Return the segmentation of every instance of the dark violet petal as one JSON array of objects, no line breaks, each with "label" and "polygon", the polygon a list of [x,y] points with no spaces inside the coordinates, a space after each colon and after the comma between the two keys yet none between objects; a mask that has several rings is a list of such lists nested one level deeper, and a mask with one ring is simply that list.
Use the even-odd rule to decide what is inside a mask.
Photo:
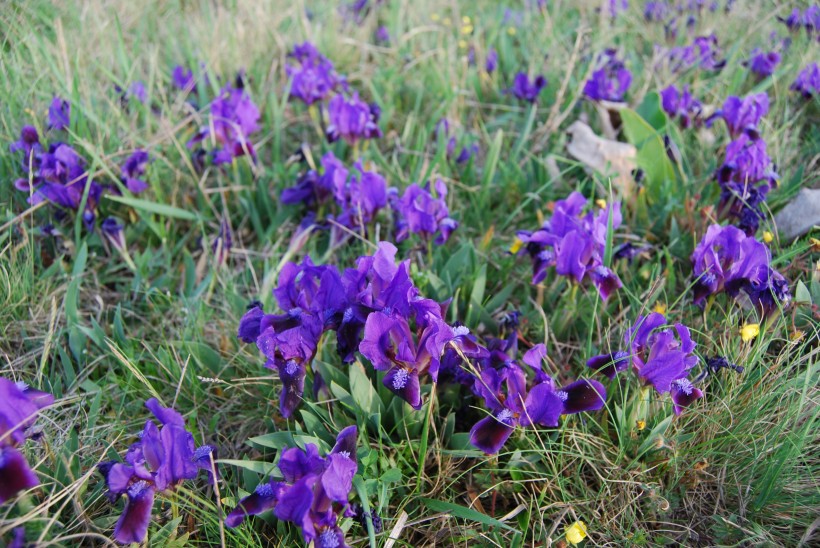
[{"label": "dark violet petal", "polygon": [[286,485],[276,482],[259,484],[254,492],[241,500],[236,508],[230,512],[226,518],[225,523],[227,527],[232,528],[236,527],[242,523],[246,516],[257,515],[272,509],[276,506],[278,494]]},{"label": "dark violet petal", "polygon": [[0,446],[0,505],[13,497],[18,493],[24,490],[36,487],[39,483],[38,477],[29,466],[25,458],[18,450],[13,447],[5,446],[7,447]]},{"label": "dark violet petal", "polygon": [[487,416],[474,425],[470,433],[470,443],[475,447],[488,454],[497,454],[514,431],[514,427],[491,416]]},{"label": "dark violet petal", "polygon": [[567,397],[564,403],[564,414],[571,414],[588,411],[600,410],[605,404],[606,400],[606,390],[600,382],[588,379],[580,379],[564,387],[561,391],[566,393]]},{"label": "dark violet petal", "polygon": [[408,370],[397,365],[388,371],[383,380],[383,384],[392,392],[400,397],[415,409],[420,409],[422,405],[420,386],[418,374],[417,370]]},{"label": "dark violet petal", "polygon": [[140,442],[142,456],[150,467],[152,471],[156,472],[165,460],[165,452],[158,428],[154,422],[149,420],[145,425]]},{"label": "dark violet petal", "polygon": [[591,358],[586,362],[587,366],[607,376],[610,380],[614,379],[617,373],[625,370],[628,366],[629,356],[628,352],[619,351],[608,354],[598,355]]},{"label": "dark violet petal", "polygon": [[192,435],[183,428],[175,425],[166,425],[160,430],[160,435],[165,452],[165,458],[157,473],[157,487],[161,490],[175,485],[185,479],[193,479],[197,476],[199,469],[193,459],[195,443]]},{"label": "dark violet petal", "polygon": [[340,432],[336,438],[336,442],[330,454],[338,453],[343,454],[355,462],[357,457],[356,451],[356,447],[358,431],[356,426],[352,425],[347,427]]},{"label": "dark violet petal", "polygon": [[114,529],[114,539],[121,544],[140,543],[145,539],[150,522],[154,496],[154,488],[145,481],[138,481],[130,486],[127,491],[127,500],[125,509]]},{"label": "dark violet petal", "polygon": [[680,415],[683,409],[687,407],[697,400],[703,397],[703,392],[699,389],[693,386],[687,378],[682,378],[672,382],[672,387],[671,394],[674,405],[674,411],[675,415]]},{"label": "dark violet petal", "polygon": [[522,361],[536,371],[542,371],[542,361],[546,358],[547,354],[546,346],[542,343],[541,343],[534,346],[524,354]]},{"label": "dark violet petal", "polygon": [[237,337],[245,343],[254,343],[259,338],[260,332],[260,324],[264,314],[261,304],[251,307],[241,318],[238,330]]}]

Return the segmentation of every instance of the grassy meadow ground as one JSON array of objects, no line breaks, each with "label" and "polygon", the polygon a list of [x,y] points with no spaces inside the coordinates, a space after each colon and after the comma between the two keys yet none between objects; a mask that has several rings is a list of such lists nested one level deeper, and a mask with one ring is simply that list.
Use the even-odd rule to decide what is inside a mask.
[{"label": "grassy meadow ground", "polygon": [[[271,470],[286,430],[331,441],[341,426],[359,424],[361,491],[384,521],[384,531],[371,537],[358,523],[345,519],[348,543],[386,545],[391,530],[398,529],[394,546],[547,546],[564,542],[565,527],[579,519],[588,525],[587,546],[692,545],[796,546],[820,544],[820,454],[818,328],[816,309],[798,300],[762,328],[759,338],[743,343],[738,332],[749,313],[721,295],[704,312],[691,304],[691,252],[714,217],[719,192],[713,179],[727,135],[719,123],[709,131],[668,129],[680,152],[679,177],[658,191],[623,195],[624,222],[615,239],[650,244],[651,251],[614,267],[625,285],[604,303],[591,288],[575,288],[554,273],[533,287],[530,260],[509,254],[517,229],[536,229],[555,201],[574,191],[610,200],[608,178],[588,171],[566,152],[568,125],[584,118],[600,133],[599,116],[581,92],[598,51],[619,47],[635,77],[626,99],[632,107],[671,83],[687,83],[706,105],[719,106],[727,96],[766,90],[772,104],[761,128],[782,181],[766,203],[775,212],[802,188],[820,182],[820,104],[788,91],[799,70],[820,57],[819,43],[797,34],[773,77],[758,81],[740,64],[755,47],[768,47],[770,32],[788,33],[778,20],[801,2],[739,0],[729,13],[703,11],[691,36],[716,33],[728,63],[722,72],[654,70],[654,43],[665,43],[663,25],[645,23],[640,1],[613,20],[595,9],[601,2],[552,0],[540,11],[530,2],[391,0],[376,7],[360,24],[343,18],[335,1],[33,1],[0,3],[0,375],[55,394],[56,403],[38,420],[39,440],[26,443],[25,452],[43,485],[0,507],[0,546],[22,525],[34,545],[105,545],[123,506],[109,504],[96,464],[121,457],[149,417],[143,402],[152,396],[182,412],[197,441],[219,447],[218,494],[203,477],[155,503],[148,545],[296,546],[302,543],[298,530],[267,515],[253,518],[234,530],[222,528],[224,515]],[[290,245],[302,210],[280,203],[279,192],[294,183],[302,167],[293,157],[303,144],[315,162],[330,148],[351,163],[355,151],[397,188],[438,176],[448,181],[450,212],[461,225],[446,245],[426,247],[414,236],[399,245],[399,257],[412,259],[414,281],[426,296],[453,300],[449,316],[480,334],[495,334],[502,314],[520,309],[525,345],[546,341],[553,373],[563,380],[584,374],[586,358],[616,348],[636,316],[657,307],[692,328],[699,357],[726,356],[746,371],[721,370],[705,379],[704,398],[675,418],[668,400],[644,393],[635,380],[611,383],[605,410],[567,417],[558,431],[518,430],[497,456],[487,457],[465,443],[479,404],[464,391],[440,388],[431,414],[396,405],[385,389],[365,391],[371,407],[391,417],[378,427],[360,399],[310,402],[295,419],[284,420],[278,410],[279,381],[253,346],[237,341],[236,327],[248,303],[258,298],[274,309],[270,292],[284,263],[306,256],[345,268],[393,232],[385,211],[369,235],[330,252],[323,234],[313,235],[302,247]],[[101,179],[119,177],[119,163],[137,147],[153,155],[141,208],[105,199],[100,207],[125,221],[130,263],[72,217],[57,221],[52,206],[32,210],[12,184],[21,174],[19,158],[7,150],[26,123],[41,129],[53,94],[70,100],[72,121],[66,137]],[[169,83],[172,67],[201,65],[227,82],[244,68],[249,94],[260,108],[262,129],[252,137],[260,160],[254,165],[242,157],[224,168],[195,169],[185,144],[208,115],[192,107]],[[311,40],[363,96],[381,105],[383,137],[353,149],[324,141],[314,113],[284,95],[286,53],[304,40]],[[820,296],[819,247],[807,236],[790,243],[774,237],[771,255],[795,294],[799,281]],[[434,138],[436,122],[445,116],[480,152],[463,167],[448,161]],[[503,92],[519,70],[545,74],[549,82],[535,109]],[[232,228],[232,248],[224,265],[209,250],[224,218]],[[117,90],[143,80],[150,102],[122,108]],[[499,68],[490,76],[480,69],[489,46],[499,50]],[[327,342],[316,358],[327,367],[339,365]],[[374,45],[374,31],[382,24],[391,32],[390,45]],[[55,222],[63,237],[42,238],[37,227]],[[467,47],[475,46],[478,68],[467,63]],[[422,424],[431,415],[428,441],[422,442]]]}]

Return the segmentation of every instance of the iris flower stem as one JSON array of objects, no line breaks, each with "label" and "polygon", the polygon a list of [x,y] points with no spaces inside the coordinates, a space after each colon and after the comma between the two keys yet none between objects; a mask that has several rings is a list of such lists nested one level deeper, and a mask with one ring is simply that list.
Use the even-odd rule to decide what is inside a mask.
[{"label": "iris flower stem", "polygon": [[435,399],[437,383],[433,382],[426,416],[422,431],[420,444],[417,475],[418,479],[414,492],[419,492],[423,479],[424,467],[428,445],[429,426],[432,419],[432,411]]}]

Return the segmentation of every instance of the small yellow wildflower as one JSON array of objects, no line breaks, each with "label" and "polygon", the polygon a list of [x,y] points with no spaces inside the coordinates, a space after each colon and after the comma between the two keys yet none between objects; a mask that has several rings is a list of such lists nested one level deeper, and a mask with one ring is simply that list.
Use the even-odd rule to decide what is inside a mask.
[{"label": "small yellow wildflower", "polygon": [[440,20],[440,15],[437,13],[432,13],[430,17],[432,21],[436,22]]},{"label": "small yellow wildflower", "polygon": [[792,342],[796,342],[801,340],[804,336],[805,334],[803,331],[799,330],[794,330],[790,335],[790,339]]},{"label": "small yellow wildflower", "polygon": [[773,240],[773,234],[769,231],[764,231],[762,238],[765,243],[771,243]]},{"label": "small yellow wildflower", "polygon": [[636,427],[638,431],[640,431],[644,430],[646,426],[646,421],[644,420],[640,420],[640,419],[636,421]]},{"label": "small yellow wildflower", "polygon": [[442,20],[442,24],[445,26],[449,27],[452,25],[452,21],[450,17],[446,17]]},{"label": "small yellow wildflower", "polygon": [[468,35],[472,33],[474,29],[473,25],[468,24],[461,27],[461,34]]},{"label": "small yellow wildflower", "polygon": [[577,521],[565,528],[565,536],[567,541],[572,545],[576,545],[582,542],[587,536],[587,528],[583,521]]},{"label": "small yellow wildflower", "polygon": [[459,40],[458,43],[458,47],[461,49],[466,49],[468,44],[467,43],[465,40]]},{"label": "small yellow wildflower", "polygon": [[813,238],[809,238],[809,241],[812,246],[811,250],[814,251],[820,251],[820,239]]},{"label": "small yellow wildflower", "polygon": [[598,207],[602,209],[606,209],[607,205],[607,204],[606,200],[602,199],[597,199],[595,202]]},{"label": "small yellow wildflower", "polygon": [[516,237],[513,243],[509,249],[510,253],[515,254],[520,250],[523,245],[523,241]]},{"label": "small yellow wildflower", "polygon": [[741,337],[744,342],[748,342],[752,340],[758,336],[760,332],[760,328],[759,324],[747,324],[749,323],[743,325],[741,329]]},{"label": "small yellow wildflower", "polygon": [[653,312],[656,312],[660,314],[665,314],[667,309],[667,308],[666,304],[662,303],[657,303],[653,308]]},{"label": "small yellow wildflower", "polygon": [[471,24],[472,21],[470,17],[466,15],[464,16],[462,16],[462,22],[464,25],[468,25]]},{"label": "small yellow wildflower", "polygon": [[511,36],[515,36],[517,32],[515,28],[516,27],[508,27],[507,29],[507,33]]}]

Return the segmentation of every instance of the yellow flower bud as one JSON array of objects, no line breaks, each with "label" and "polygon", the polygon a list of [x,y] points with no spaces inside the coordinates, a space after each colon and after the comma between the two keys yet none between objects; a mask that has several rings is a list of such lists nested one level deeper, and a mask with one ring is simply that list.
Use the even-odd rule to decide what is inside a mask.
[{"label": "yellow flower bud", "polygon": [[442,21],[443,25],[448,27],[452,25],[452,21],[450,17],[445,17]]},{"label": "yellow flower bud", "polygon": [[468,25],[471,24],[471,19],[470,17],[465,15],[466,16],[462,16],[462,22],[464,25]]},{"label": "yellow flower bud", "polygon": [[440,20],[440,18],[439,14],[435,13],[432,13],[430,17],[432,21],[436,22]]},{"label": "yellow flower bud", "polygon": [[595,202],[598,207],[602,209],[606,209],[607,205],[607,204],[606,200],[602,199],[597,199]]},{"label": "yellow flower bud", "polygon": [[657,303],[653,308],[653,312],[658,312],[656,313],[665,314],[667,309],[667,308],[666,304],[662,303]]},{"label": "yellow flower bud", "polygon": [[587,536],[587,528],[583,521],[577,521],[565,528],[565,536],[567,541],[572,545],[576,545],[582,542]]},{"label": "yellow flower bud", "polygon": [[771,243],[773,240],[773,234],[769,231],[764,231],[762,238],[765,243]]},{"label": "yellow flower bud", "polygon": [[760,332],[760,328],[759,324],[747,324],[742,325],[741,332],[741,337],[744,342],[748,342],[752,340],[758,336]]},{"label": "yellow flower bud", "polygon": [[507,32],[510,36],[515,36],[517,32],[515,28],[516,27],[508,27]]},{"label": "yellow flower bud", "polygon": [[510,253],[515,254],[520,250],[523,245],[523,243],[520,239],[516,237],[513,243],[509,249]]},{"label": "yellow flower bud", "polygon": [[640,419],[636,421],[636,427],[638,431],[640,431],[644,430],[646,426],[646,421],[644,420],[640,420]]}]

